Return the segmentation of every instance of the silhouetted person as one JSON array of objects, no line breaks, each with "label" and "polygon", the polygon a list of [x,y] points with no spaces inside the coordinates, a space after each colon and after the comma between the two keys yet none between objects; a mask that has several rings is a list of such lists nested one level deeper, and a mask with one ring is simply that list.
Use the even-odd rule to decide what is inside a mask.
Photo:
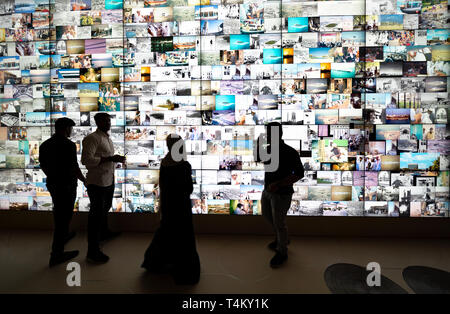
[{"label": "silhouetted person", "polygon": [[[184,142],[179,135],[172,134],[167,137],[166,141],[169,151],[161,162],[159,182],[160,192],[160,209],[161,217],[160,226],[156,232],[150,245],[146,252],[142,267],[152,272],[167,272],[171,274],[177,284],[195,284],[199,281],[200,271],[200,260],[196,249],[196,245],[192,219],[192,212],[190,195],[193,190],[193,186],[191,174],[191,165],[183,158],[180,162],[171,150],[179,152],[178,156],[185,154]],[[181,148],[177,149],[179,144]]]},{"label": "silhouetted person", "polygon": [[[268,220],[275,232],[276,236],[275,241],[269,244],[269,248],[276,251],[276,253],[270,262],[271,267],[280,267],[287,259],[288,232],[286,224],[286,216],[291,204],[292,196],[294,192],[293,188],[293,184],[304,176],[304,169],[297,151],[282,140],[282,125],[276,122],[272,122],[266,125],[266,133],[268,146],[265,150],[272,157],[268,160],[263,160],[265,167],[265,180],[264,189],[262,193],[261,202],[262,215]],[[276,153],[271,146],[272,141],[278,141],[278,166],[274,169],[269,169],[269,165],[273,158],[276,158]],[[272,134],[277,130],[278,136],[275,137],[277,134]],[[260,160],[258,154],[257,161],[261,161]],[[258,144],[257,149],[260,149]]]},{"label": "silhouetted person", "polygon": [[81,172],[77,161],[76,144],[68,139],[72,133],[72,129],[75,124],[71,119],[63,117],[55,121],[55,134],[50,138],[41,144],[39,152],[39,160],[41,168],[47,176],[46,184],[52,198],[53,204],[54,229],[52,249],[49,265],[50,267],[67,261],[77,256],[80,251],[68,251],[64,252],[64,246],[69,240],[75,236],[75,232],[69,233],[69,226],[73,213],[76,197],[77,179],[85,183],[85,178]]},{"label": "silhouetted person", "polygon": [[119,232],[112,232],[108,227],[107,218],[108,212],[111,208],[114,191],[114,177],[115,163],[119,162],[124,163],[126,157],[118,155],[114,155],[114,147],[108,133],[111,127],[111,120],[110,115],[104,112],[99,112],[94,117],[98,129],[84,138],[82,142],[82,155],[81,160],[88,170],[86,178],[87,191],[90,201],[90,209],[88,219],[88,244],[87,261],[95,263],[106,263],[110,258],[100,250],[100,241],[110,239],[120,234]]}]

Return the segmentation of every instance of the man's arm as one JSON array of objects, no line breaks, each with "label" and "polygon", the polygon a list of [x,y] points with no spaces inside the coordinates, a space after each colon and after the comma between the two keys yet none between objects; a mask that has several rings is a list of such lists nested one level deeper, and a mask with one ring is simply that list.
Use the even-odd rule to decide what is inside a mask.
[{"label": "man's arm", "polygon": [[260,146],[260,139],[262,135],[259,135],[256,141],[256,145],[254,145],[254,149],[253,154],[255,162],[260,162],[261,160],[259,152]]},{"label": "man's arm", "polygon": [[271,192],[275,192],[279,189],[285,186],[288,186],[293,184],[302,178],[303,177],[295,174],[292,174],[282,179],[272,183],[268,186],[268,191]]},{"label": "man's arm", "polygon": [[84,138],[82,142],[82,151],[81,160],[82,164],[86,166],[87,168],[91,168],[97,166],[101,163],[101,157],[94,156],[98,145],[96,138],[92,137],[87,136],[89,137]]},{"label": "man's arm", "polygon": [[294,174],[292,174],[278,181],[279,188],[280,187],[282,187],[287,186],[293,184],[302,178],[301,176]]},{"label": "man's arm", "polygon": [[79,166],[76,154],[76,146],[74,142],[73,144],[72,150],[71,154],[75,170],[76,174],[76,176],[81,182],[85,183],[86,181],[86,179],[84,175],[83,175]]},{"label": "man's arm", "polygon": [[50,172],[50,167],[49,157],[47,151],[47,149],[41,145],[39,152],[39,160],[40,166],[43,171],[47,177],[49,176]]},{"label": "man's arm", "polygon": [[275,182],[269,185],[268,190],[269,188],[269,192],[273,192],[277,190],[282,187],[291,185],[298,181],[299,180],[304,177],[304,168],[302,164],[298,153],[296,151],[293,158],[294,164],[294,168],[291,174],[286,177]]},{"label": "man's arm", "polygon": [[297,180],[292,183],[294,183],[304,177],[304,167],[301,161],[300,156],[296,150],[295,153],[295,166],[293,172],[293,174],[298,178]]},{"label": "man's arm", "polygon": [[188,164],[186,177],[187,181],[186,183],[187,191],[190,194],[188,195],[192,194],[193,190],[192,173],[192,169],[190,164]]},{"label": "man's arm", "polygon": [[85,177],[81,171],[81,170],[78,166],[76,172],[77,177],[80,181],[84,183],[86,182],[86,178]]}]

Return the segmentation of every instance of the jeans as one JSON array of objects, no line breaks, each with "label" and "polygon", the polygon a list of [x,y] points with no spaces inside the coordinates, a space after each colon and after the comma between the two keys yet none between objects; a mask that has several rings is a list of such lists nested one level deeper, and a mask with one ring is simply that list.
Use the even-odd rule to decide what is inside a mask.
[{"label": "jeans", "polygon": [[279,253],[283,254],[287,254],[288,234],[288,230],[286,224],[286,219],[287,213],[290,207],[292,198],[292,194],[280,194],[269,192],[263,189],[261,200],[261,204],[262,214],[268,221],[271,225],[275,232],[276,236],[277,247],[276,249]]},{"label": "jeans", "polygon": [[76,184],[47,184],[47,188],[51,195],[53,203],[53,208],[54,228],[52,248],[52,254],[58,254],[63,252],[66,239],[68,235],[70,222],[73,215],[74,206],[76,198]]},{"label": "jeans", "polygon": [[109,232],[107,220],[107,215],[112,206],[112,201],[114,193],[114,183],[112,185],[105,187],[94,185],[88,185],[87,190],[90,201],[90,209],[88,217],[88,252],[95,252],[100,250],[100,240],[101,236]]}]

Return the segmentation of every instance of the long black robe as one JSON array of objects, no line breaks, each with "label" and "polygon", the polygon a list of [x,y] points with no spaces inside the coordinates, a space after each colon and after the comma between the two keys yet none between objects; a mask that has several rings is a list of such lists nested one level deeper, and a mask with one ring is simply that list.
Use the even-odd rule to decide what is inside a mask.
[{"label": "long black robe", "polygon": [[200,271],[200,260],[196,249],[196,245],[192,219],[192,212],[190,195],[193,191],[193,187],[191,173],[191,165],[185,161],[168,166],[161,165],[159,185],[160,189],[160,204],[161,222],[148,249],[147,249],[142,267],[153,272],[168,272],[172,274],[176,283],[181,284],[195,284],[199,281]]}]

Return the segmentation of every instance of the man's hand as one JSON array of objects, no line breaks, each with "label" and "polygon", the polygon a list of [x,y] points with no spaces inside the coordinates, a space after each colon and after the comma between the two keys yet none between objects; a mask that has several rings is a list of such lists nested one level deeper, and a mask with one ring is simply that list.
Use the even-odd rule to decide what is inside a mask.
[{"label": "man's hand", "polygon": [[119,155],[115,155],[113,156],[105,157],[101,157],[101,162],[99,163],[108,162],[112,162],[125,163],[126,160],[124,156]]},{"label": "man's hand", "polygon": [[126,162],[126,160],[125,156],[117,155],[115,155],[111,157],[111,161],[115,162],[124,163]]}]

